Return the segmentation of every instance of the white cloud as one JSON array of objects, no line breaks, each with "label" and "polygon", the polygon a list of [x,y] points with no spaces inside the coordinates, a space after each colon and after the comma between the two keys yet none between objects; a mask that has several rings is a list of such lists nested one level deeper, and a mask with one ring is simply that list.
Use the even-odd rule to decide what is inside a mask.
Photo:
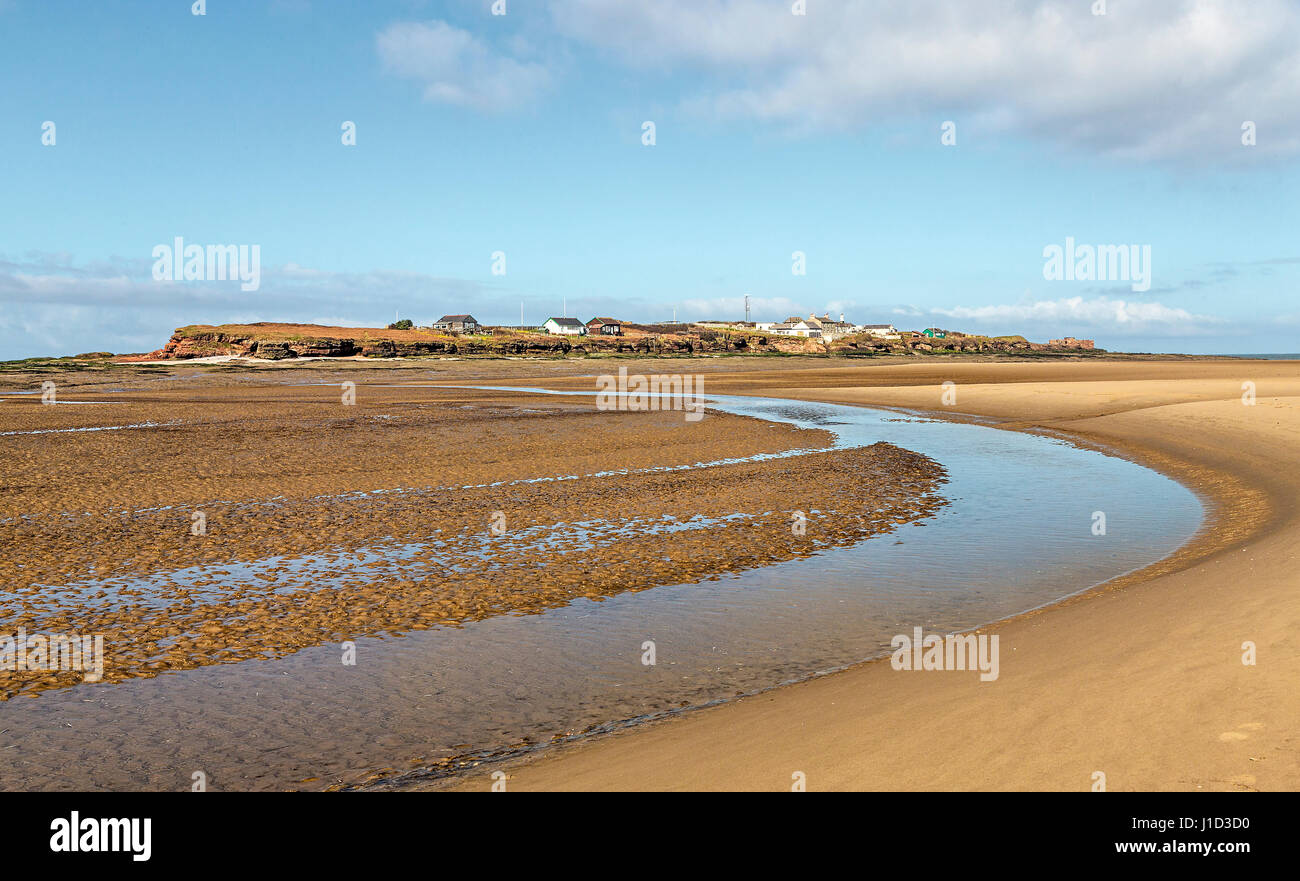
[{"label": "white cloud", "polygon": [[403,315],[425,325],[448,311],[482,311],[483,316],[517,314],[518,297],[472,281],[395,271],[336,273],[290,265],[263,268],[261,288],[255,292],[242,292],[238,281],[156,282],[151,275],[152,259],[115,259],[80,264],[67,255],[32,253],[16,259],[0,256],[0,360],[37,355],[73,354],[85,351],[137,352],[160,348],[175,327],[198,323],[304,322],[310,316],[351,326],[376,326],[392,321],[394,307]]},{"label": "white cloud", "polygon": [[[552,0],[552,20],[568,37],[607,50],[611,57],[651,72],[672,72],[683,66],[714,77],[686,105],[715,117],[756,119],[794,127],[847,128],[931,119],[936,144],[941,120],[958,121],[959,142],[988,130],[1010,130],[1093,152],[1144,159],[1231,154],[1239,157],[1300,152],[1300,5],[1290,0],[1254,0],[1247,13],[1233,0],[1112,0],[1105,16],[1094,16],[1087,0],[848,0],[809,3],[806,17],[790,15],[790,3],[768,0],[657,0],[653,3],[627,3],[622,0]],[[1258,123],[1258,147],[1241,147],[1241,124],[1247,120]]]},{"label": "white cloud", "polygon": [[1077,336],[1080,329],[1103,331],[1118,335],[1136,335],[1187,336],[1220,331],[1227,322],[1215,316],[1195,314],[1181,308],[1167,306],[1157,302],[1136,302],[1106,297],[1091,299],[1072,297],[1054,300],[1025,301],[1021,303],[970,307],[933,308],[927,311],[930,315],[1008,328],[1015,327],[1058,329],[1060,333],[1072,333]]},{"label": "white cloud", "polygon": [[[684,320],[736,320],[743,319],[745,306],[744,295],[710,298],[694,298],[683,301],[679,310],[679,319]],[[774,320],[796,314],[802,314],[802,304],[783,297],[772,298],[750,297],[751,319],[757,321]]]},{"label": "white cloud", "polygon": [[551,72],[542,64],[518,59],[496,52],[468,32],[441,21],[394,23],[376,36],[376,46],[381,61],[390,72],[421,82],[426,100],[469,107],[487,111],[497,111],[525,104],[548,86],[551,80]]}]

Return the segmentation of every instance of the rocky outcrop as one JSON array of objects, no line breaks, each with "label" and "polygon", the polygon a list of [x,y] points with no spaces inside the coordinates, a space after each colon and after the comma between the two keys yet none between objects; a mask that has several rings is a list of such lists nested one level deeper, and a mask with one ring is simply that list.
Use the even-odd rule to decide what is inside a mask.
[{"label": "rocky outcrop", "polygon": [[964,353],[1022,355],[1036,353],[1082,355],[1094,352],[1031,343],[1020,337],[988,338],[953,333],[940,340],[915,335],[896,340],[884,340],[866,335],[848,336],[826,343],[816,339],[767,335],[762,333],[693,328],[669,331],[646,327],[622,337],[588,336],[569,337],[507,331],[481,336],[444,335],[428,330],[391,330],[275,324],[195,326],[178,329],[163,348],[145,356],[133,356],[129,360],[182,360],[223,355],[273,360],[315,357],[354,357],[385,358],[435,356],[531,356],[538,357],[593,354],[670,355],[694,355],[732,352],[825,355],[852,357]]},{"label": "rocky outcrop", "polygon": [[434,337],[431,333],[428,340],[368,339],[344,336],[286,335],[277,333],[271,324],[265,333],[228,330],[220,328],[179,328],[164,347],[145,356],[152,360],[183,360],[221,355],[277,360],[304,357],[391,357],[452,354],[457,352],[457,343],[451,338]]},{"label": "rocky outcrop", "polygon": [[[912,354],[946,354],[951,353],[1001,355],[1063,354],[1078,355],[1091,353],[1075,348],[1048,345],[1030,342],[1021,337],[987,337],[950,334],[947,338],[907,337],[897,340],[884,340],[866,335],[845,337],[834,341],[827,348],[830,354],[852,357],[861,356]],[[1097,354],[1105,350],[1096,349]]]},{"label": "rocky outcrop", "polygon": [[[768,338],[711,332],[615,337],[588,336],[566,337],[524,333],[505,333],[489,336],[451,336],[416,330],[395,331],[310,328],[318,333],[291,333],[306,328],[299,326],[266,324],[244,326],[179,328],[163,348],[143,357],[153,360],[183,360],[221,355],[277,360],[312,357],[367,357],[382,358],[460,355],[509,356],[561,356],[570,354],[617,353],[652,355],[690,355],[705,352],[770,350]],[[339,331],[337,336],[319,332],[328,330]]]},{"label": "rocky outcrop", "polygon": [[298,353],[286,342],[280,341],[263,340],[253,342],[249,350],[248,354],[255,357],[274,360],[297,357]]}]

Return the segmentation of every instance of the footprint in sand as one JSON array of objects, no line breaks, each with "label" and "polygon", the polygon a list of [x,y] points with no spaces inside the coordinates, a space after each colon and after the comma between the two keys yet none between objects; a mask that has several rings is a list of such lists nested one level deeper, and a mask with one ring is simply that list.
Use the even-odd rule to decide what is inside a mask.
[{"label": "footprint in sand", "polygon": [[1250,736],[1249,732],[1259,731],[1264,727],[1262,723],[1250,722],[1237,726],[1237,730],[1225,732],[1219,735],[1220,742],[1232,742],[1246,740]]}]

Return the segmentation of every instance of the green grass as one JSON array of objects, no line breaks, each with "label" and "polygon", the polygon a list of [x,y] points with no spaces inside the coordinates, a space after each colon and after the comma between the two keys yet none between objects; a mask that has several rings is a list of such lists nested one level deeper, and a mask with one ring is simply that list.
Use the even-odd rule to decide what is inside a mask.
[{"label": "green grass", "polygon": [[0,372],[12,373],[17,372],[57,372],[102,370],[125,366],[101,359],[86,359],[71,356],[57,357],[38,357],[0,362]]}]

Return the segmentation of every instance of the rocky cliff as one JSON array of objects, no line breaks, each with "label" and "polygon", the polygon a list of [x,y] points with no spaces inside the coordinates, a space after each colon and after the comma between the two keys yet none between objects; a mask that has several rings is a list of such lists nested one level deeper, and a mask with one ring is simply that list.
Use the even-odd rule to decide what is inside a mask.
[{"label": "rocky cliff", "polygon": [[1029,342],[1020,337],[989,338],[954,334],[943,340],[909,336],[899,340],[882,340],[863,335],[844,337],[827,344],[819,340],[768,335],[754,332],[683,327],[680,331],[639,330],[633,325],[623,337],[580,336],[566,337],[502,330],[475,336],[446,335],[423,329],[397,330],[261,323],[248,325],[192,326],[177,329],[164,347],[137,360],[183,360],[221,355],[274,360],[314,357],[408,357],[462,355],[503,356],[558,356],[594,353],[618,353],[652,355],[733,353],[826,354],[846,357],[964,353],[978,354],[1083,353]]},{"label": "rocky cliff", "polygon": [[776,345],[765,336],[722,333],[708,330],[666,334],[631,332],[621,337],[564,337],[508,331],[472,336],[446,335],[427,330],[392,330],[261,323],[249,325],[193,326],[177,329],[164,347],[143,357],[152,360],[182,360],[222,355],[277,360],[304,357],[405,357],[455,355],[540,356],[598,352],[638,354],[685,354],[739,351],[780,351],[823,352],[823,346],[808,340],[782,339]]}]

